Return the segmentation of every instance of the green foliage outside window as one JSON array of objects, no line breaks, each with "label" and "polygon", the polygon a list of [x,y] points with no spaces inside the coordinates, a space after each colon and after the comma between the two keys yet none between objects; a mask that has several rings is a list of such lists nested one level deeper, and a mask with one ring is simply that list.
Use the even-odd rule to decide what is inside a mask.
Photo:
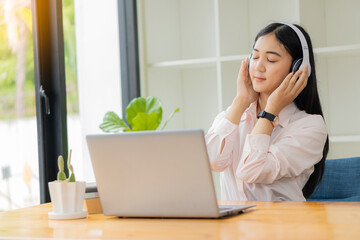
[{"label": "green foliage outside window", "polygon": [[[10,50],[9,43],[9,38],[7,32],[7,23],[4,19],[4,7],[0,2],[0,107],[0,119],[15,119],[16,117],[15,109],[16,99],[16,79],[17,55]],[[63,0],[63,23],[64,41],[65,65],[67,100],[67,108],[68,114],[74,114],[78,113],[78,101],[77,84],[76,61],[75,32],[73,0]],[[31,13],[30,8],[19,8],[16,13],[21,15],[25,22],[30,32],[28,36],[28,40],[26,52],[26,60],[25,81],[23,90],[25,98],[24,101],[24,117],[32,117],[36,115],[35,98],[34,67],[32,30]],[[15,0],[7,0],[11,1]]]}]

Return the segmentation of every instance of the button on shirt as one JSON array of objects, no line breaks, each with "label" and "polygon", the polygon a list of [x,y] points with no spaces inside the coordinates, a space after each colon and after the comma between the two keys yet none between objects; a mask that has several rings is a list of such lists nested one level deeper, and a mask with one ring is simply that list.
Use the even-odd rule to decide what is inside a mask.
[{"label": "button on shirt", "polygon": [[[319,115],[312,115],[298,109],[293,101],[278,114],[279,121],[270,136],[265,134],[251,134],[257,120],[256,113],[257,103],[253,102],[242,115],[239,125],[234,124],[225,118],[226,111],[219,114],[215,119],[205,138],[212,169],[220,172],[221,199],[239,201],[247,200],[272,201],[290,200],[295,201],[305,201],[302,190],[314,170],[314,165],[322,159],[324,146],[327,136],[327,130],[323,117]],[[222,153],[220,153],[222,140],[226,140]]]}]

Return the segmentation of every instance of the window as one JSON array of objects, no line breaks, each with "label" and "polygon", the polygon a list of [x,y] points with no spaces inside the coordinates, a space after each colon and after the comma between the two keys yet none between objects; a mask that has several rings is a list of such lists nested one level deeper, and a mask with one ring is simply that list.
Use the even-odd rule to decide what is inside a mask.
[{"label": "window", "polygon": [[0,167],[0,211],[9,210],[39,204],[39,175],[38,158],[35,92],[33,51],[32,30],[32,16],[30,0],[4,0],[0,2],[0,119],[0,144],[1,148]]},{"label": "window", "polygon": [[[76,45],[76,52],[74,48],[69,48],[69,55],[76,56],[77,82],[79,101],[79,112],[71,112],[68,105],[68,133],[69,149],[72,149],[72,161],[77,178],[89,182],[95,182],[92,168],[85,137],[88,134],[94,134],[101,133],[99,126],[105,113],[111,110],[121,115],[121,93],[120,70],[119,43],[119,36],[117,2],[116,0],[110,1],[74,1],[73,9],[74,13],[74,29]],[[66,54],[67,45],[66,41],[69,31],[68,27],[72,28],[72,26],[67,24],[72,14],[65,14],[66,8],[65,3],[73,1],[63,1],[63,16],[65,47],[65,60],[68,61]],[[71,80],[67,74],[66,77],[67,87],[69,87]],[[67,88],[68,102],[69,100],[70,89]]]}]

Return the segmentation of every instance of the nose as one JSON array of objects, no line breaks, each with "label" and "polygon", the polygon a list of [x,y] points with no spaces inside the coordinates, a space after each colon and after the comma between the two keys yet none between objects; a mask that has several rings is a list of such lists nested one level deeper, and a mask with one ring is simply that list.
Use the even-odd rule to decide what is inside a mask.
[{"label": "nose", "polygon": [[256,59],[256,61],[253,61],[254,67],[254,69],[255,71],[264,72],[266,68],[265,67],[265,63],[266,59],[259,57],[261,58]]}]

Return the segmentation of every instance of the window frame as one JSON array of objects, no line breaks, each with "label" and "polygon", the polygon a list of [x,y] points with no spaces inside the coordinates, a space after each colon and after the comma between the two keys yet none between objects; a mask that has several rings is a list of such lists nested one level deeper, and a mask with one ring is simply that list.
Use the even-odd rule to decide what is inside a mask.
[{"label": "window frame", "polygon": [[122,109],[123,119],[126,115],[126,108],[128,104],[132,99],[140,96],[140,80],[139,55],[138,36],[137,13],[137,7],[136,0],[118,0],[118,10],[119,28],[120,54],[121,76],[122,100]]},{"label": "window frame", "polygon": [[[65,78],[64,44],[63,37],[62,12],[62,0],[32,0],[33,32],[34,56],[35,90],[38,143],[39,169],[40,199],[41,204],[50,201],[48,182],[56,180],[58,171],[57,162],[58,155],[62,155],[66,160],[68,151],[67,130],[66,89]],[[42,95],[40,90],[41,86],[44,91]],[[48,101],[48,108],[46,105],[46,101]],[[48,100],[45,99],[46,94]],[[46,113],[49,109],[50,113]]]}]

